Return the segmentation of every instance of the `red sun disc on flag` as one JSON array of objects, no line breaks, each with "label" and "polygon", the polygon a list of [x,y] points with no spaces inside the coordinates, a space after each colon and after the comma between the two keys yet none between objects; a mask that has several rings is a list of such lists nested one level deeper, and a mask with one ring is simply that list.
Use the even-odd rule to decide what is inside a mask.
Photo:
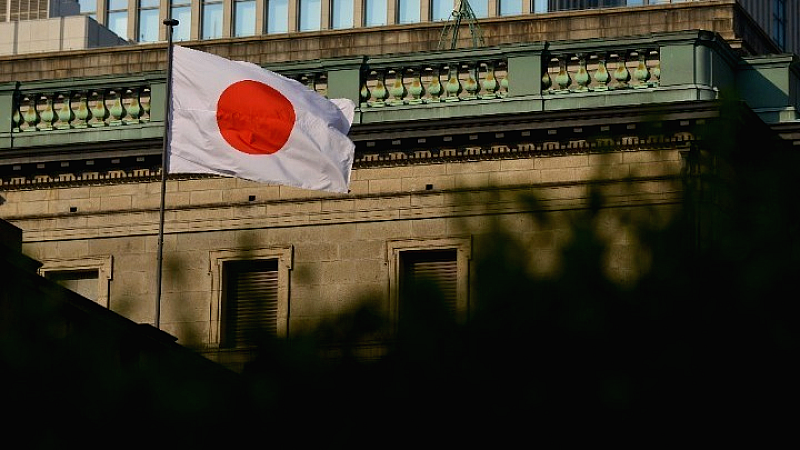
[{"label": "red sun disc on flag", "polygon": [[218,101],[216,117],[220,132],[227,143],[237,150],[245,153],[258,155],[275,153],[283,147],[289,137],[295,122],[295,112],[292,104],[285,96],[272,87],[258,81],[244,80],[232,84],[223,91]]}]

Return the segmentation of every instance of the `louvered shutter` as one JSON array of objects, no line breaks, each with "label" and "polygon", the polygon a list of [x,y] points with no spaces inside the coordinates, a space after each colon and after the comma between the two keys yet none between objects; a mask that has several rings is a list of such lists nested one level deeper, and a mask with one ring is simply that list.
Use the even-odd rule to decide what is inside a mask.
[{"label": "louvered shutter", "polygon": [[265,332],[271,335],[276,335],[277,331],[278,297],[278,273],[276,260],[260,260],[258,261],[234,261],[225,263],[225,289],[223,327],[224,340],[222,344],[226,347],[238,347],[250,345],[252,337],[256,334]]},{"label": "louvered shutter", "polygon": [[404,278],[403,282],[407,295],[410,289],[426,284],[434,284],[438,287],[445,305],[450,312],[456,313],[458,287],[457,254],[456,250],[437,250],[433,251],[412,251],[403,253]]}]

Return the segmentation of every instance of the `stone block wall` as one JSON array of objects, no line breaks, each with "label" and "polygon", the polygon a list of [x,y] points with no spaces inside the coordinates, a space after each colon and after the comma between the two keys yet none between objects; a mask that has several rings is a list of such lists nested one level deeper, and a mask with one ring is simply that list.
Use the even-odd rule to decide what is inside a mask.
[{"label": "stone block wall", "polygon": [[[246,256],[254,250],[291,249],[288,333],[304,331],[367,298],[377,299],[387,310],[390,286],[388,242],[469,239],[474,259],[503,231],[530,250],[528,270],[539,277],[558,272],[561,245],[569,240],[573,222],[585,211],[594,190],[599,189],[607,201],[597,222],[600,234],[608,238],[607,275],[617,282],[628,283],[646,268],[646,257],[637,249],[636,235],[620,214],[638,214],[642,220],[667,219],[680,200],[681,157],[676,149],[474,161],[457,161],[355,169],[350,195],[331,195],[228,178],[175,179],[168,182],[163,293],[161,323],[164,330],[178,337],[182,344],[202,349],[215,348],[218,300],[212,289],[214,266],[211,253],[226,249]],[[154,181],[42,189],[4,191],[0,216],[24,230],[24,253],[42,261],[96,259],[113,261],[108,287],[109,308],[137,322],[152,322],[154,315],[159,183]],[[535,210],[550,217],[545,223],[533,219]],[[536,197],[536,208],[525,198]]]}]

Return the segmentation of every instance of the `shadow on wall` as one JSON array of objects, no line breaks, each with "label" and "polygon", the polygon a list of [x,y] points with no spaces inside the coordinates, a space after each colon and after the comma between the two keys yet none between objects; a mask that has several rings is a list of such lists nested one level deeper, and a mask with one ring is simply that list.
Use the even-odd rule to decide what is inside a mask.
[{"label": "shadow on wall", "polygon": [[[208,444],[207,435],[226,441],[290,434],[307,442],[357,441],[426,435],[458,440],[503,429],[505,435],[546,430],[552,424],[609,423],[657,427],[680,420],[682,429],[709,426],[708,418],[731,425],[758,417],[779,426],[792,419],[783,413],[800,400],[795,361],[798,349],[798,303],[794,298],[796,273],[800,272],[800,204],[796,203],[798,155],[776,141],[764,142],[765,130],[753,130],[752,122],[731,104],[689,153],[683,204],[664,220],[657,209],[627,209],[612,205],[599,189],[592,192],[586,208],[563,216],[568,229],[553,247],[557,262],[546,272],[535,271],[537,248],[498,219],[474,242],[470,321],[456,322],[434,286],[420,284],[401,299],[402,311],[396,323],[386,317],[378,299],[364,298],[359,307],[321,324],[315,331],[283,340],[257,335],[257,356],[241,374],[198,379],[183,372],[153,374],[114,365],[120,372],[108,380],[91,360],[60,356],[58,332],[40,321],[40,358],[33,359],[5,341],[2,370],[28,390],[15,392],[18,413],[31,418],[40,408],[53,409],[38,422],[43,428],[58,420],[65,436],[84,425],[84,417],[118,440],[148,422],[177,442]],[[626,230],[645,264],[632,257],[635,275],[621,280],[609,275],[608,262],[616,238],[607,226],[610,216]],[[533,230],[553,230],[552,215],[532,213],[524,219]],[[524,197],[534,212],[541,199]]]},{"label": "shadow on wall", "polygon": [[[722,117],[698,132],[704,139],[688,152],[683,204],[666,213],[656,207],[621,208],[610,204],[600,188],[592,191],[587,208],[564,215],[569,229],[557,246],[557,263],[546,274],[531,270],[538,250],[516,231],[504,230],[501,218],[474,244],[471,319],[462,325],[449,314],[435,288],[423,285],[400,300],[404,307],[395,328],[374,299],[307,334],[283,341],[262,339],[258,358],[243,371],[257,404],[266,406],[272,422],[292,429],[298,415],[322,428],[379,430],[411,423],[440,432],[469,423],[523,430],[551,423],[626,420],[628,424],[654,424],[678,418],[692,428],[712,417],[735,424],[758,417],[784,424],[784,408],[800,400],[794,357],[798,351],[798,303],[794,299],[796,273],[800,270],[800,211],[793,195],[800,188],[795,172],[800,156],[779,141],[768,141],[769,130],[753,130],[753,123],[735,103],[722,107]],[[628,261],[634,275],[621,278],[609,275],[609,252],[617,251],[607,226],[611,216],[637,247]],[[533,229],[552,230],[552,215],[535,213],[526,218]],[[370,358],[358,357],[366,342],[383,342],[382,351]],[[525,197],[533,212],[538,209],[536,197]],[[327,348],[337,348],[333,358]]]}]

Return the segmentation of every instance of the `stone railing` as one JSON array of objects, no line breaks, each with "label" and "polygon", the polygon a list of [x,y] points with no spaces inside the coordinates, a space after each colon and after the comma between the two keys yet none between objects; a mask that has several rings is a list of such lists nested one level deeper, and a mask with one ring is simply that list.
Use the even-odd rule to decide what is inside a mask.
[{"label": "stone railing", "polygon": [[[738,58],[714,33],[699,31],[602,40],[594,39],[521,44],[487,48],[294,62],[266,67],[303,83],[311,89],[329,98],[349,98],[360,106],[354,119],[356,124],[449,118],[474,115],[583,108],[607,105],[635,104],[644,100],[623,93],[646,92],[648,101],[675,101],[679,99],[715,99],[721,88],[732,87]],[[150,139],[163,134],[165,111],[165,77],[163,72],[0,84],[0,148],[43,146],[114,140]],[[54,137],[46,140],[38,139],[37,131]],[[614,96],[614,100],[606,99],[604,95]]]},{"label": "stone railing", "polygon": [[25,132],[109,127],[143,123],[150,120],[151,89],[148,83],[101,88],[69,89],[44,91],[38,90],[24,90],[19,92],[12,107],[12,132]]},{"label": "stone railing", "polygon": [[635,50],[624,50],[592,52],[574,52],[568,51],[551,53],[545,62],[542,78],[542,94],[557,94],[596,91],[651,88],[660,86],[661,69],[660,62],[660,49],[655,47]]},{"label": "stone railing", "polygon": [[509,90],[508,64],[506,58],[485,58],[483,59],[458,59],[451,61],[438,61],[416,64],[407,62],[401,66],[369,68],[363,72],[360,94],[360,104],[362,108],[373,108],[446,102],[454,102],[470,100],[502,98],[508,96]]}]

